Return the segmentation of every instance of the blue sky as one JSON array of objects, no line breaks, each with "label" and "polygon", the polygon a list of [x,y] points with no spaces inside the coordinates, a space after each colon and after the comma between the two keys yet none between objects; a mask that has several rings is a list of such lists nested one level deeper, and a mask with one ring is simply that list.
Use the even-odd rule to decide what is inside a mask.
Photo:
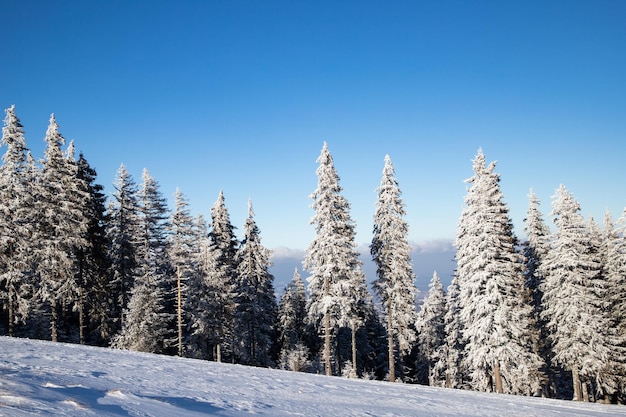
[{"label": "blue sky", "polygon": [[172,197],[177,186],[189,199],[193,210],[207,215],[220,190],[224,191],[233,224],[241,229],[251,197],[265,246],[304,249],[314,237],[308,196],[316,187],[315,162],[325,140],[328,144],[356,222],[358,244],[369,244],[376,194],[386,153],[391,156],[407,207],[412,241],[453,240],[466,189],[463,180],[471,176],[471,160],[481,146],[488,160],[497,160],[504,196],[521,237],[529,189],[533,186],[549,222],[550,196],[563,183],[581,203],[584,214],[601,221],[607,207],[618,218],[626,204],[626,2],[622,1],[256,1],[58,1],[3,2],[0,105],[5,108],[13,104],[26,129],[28,145],[38,159],[43,156],[43,140],[50,113],[54,112],[63,135],[74,142],[98,172],[98,181],[110,190],[117,170],[123,162],[139,183],[144,166],[157,179],[165,196]]}]

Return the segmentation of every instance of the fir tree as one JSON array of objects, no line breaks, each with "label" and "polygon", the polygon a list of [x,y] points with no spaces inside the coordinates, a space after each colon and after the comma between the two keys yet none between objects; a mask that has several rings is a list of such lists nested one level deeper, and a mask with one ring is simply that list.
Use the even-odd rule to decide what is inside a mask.
[{"label": "fir tree", "polygon": [[244,236],[237,254],[237,281],[235,302],[236,306],[235,319],[235,333],[238,340],[238,355],[241,363],[257,366],[270,366],[273,362],[271,355],[272,344],[274,337],[274,324],[276,320],[277,308],[273,283],[274,277],[269,271],[270,263],[270,251],[261,245],[260,231],[255,221],[251,201],[248,205],[248,217],[244,225]]},{"label": "fir tree", "polygon": [[594,291],[593,286],[601,272],[602,266],[596,250],[593,246],[588,224],[580,214],[580,206],[564,186],[560,186],[554,197],[552,214],[556,225],[556,231],[552,239],[552,243],[541,269],[546,278],[542,288],[544,295],[542,315],[548,330],[554,362],[563,366],[572,373],[575,400],[583,400],[583,386],[591,379],[604,377],[599,372],[610,353],[605,332],[608,324],[599,306],[598,294]]},{"label": "fir tree", "polygon": [[15,113],[15,107],[11,106],[6,112],[2,134],[1,146],[7,146],[0,169],[0,286],[8,315],[8,334],[13,337],[15,324],[25,319],[29,313],[32,294],[33,290],[31,256],[32,252],[31,238],[36,214],[34,208],[36,178],[33,178],[27,166],[27,159],[28,151],[24,134],[23,127]]},{"label": "fir tree", "polygon": [[[533,351],[540,355],[546,365],[547,377],[554,381],[556,376],[550,363],[549,347],[545,330],[545,324],[542,320],[541,313],[543,300],[542,285],[544,278],[540,272],[542,262],[545,258],[549,247],[550,232],[539,209],[540,201],[531,189],[529,195],[529,204],[526,218],[524,219],[525,229],[528,239],[522,246],[524,258],[524,274],[527,294],[532,310],[531,325],[533,330],[532,335]],[[544,385],[543,395],[549,395],[549,387],[545,385],[547,381],[543,381]]]},{"label": "fir tree", "polygon": [[428,366],[428,380],[430,386],[441,385],[441,381],[445,381],[445,367],[441,360],[443,354],[442,347],[446,343],[445,326],[445,315],[446,311],[445,296],[442,284],[437,273],[435,271],[429,285],[429,292],[423,303],[419,316],[418,324],[418,337],[420,348],[423,352]]},{"label": "fir tree", "polygon": [[61,148],[65,141],[59,130],[54,116],[52,114],[45,138],[46,146],[42,163],[42,172],[41,193],[39,203],[41,214],[37,230],[37,268],[40,279],[39,296],[42,301],[48,303],[50,314],[50,334],[53,341],[58,341],[60,314],[76,301],[78,285],[74,271],[74,252],[88,248],[86,237],[88,222],[80,208],[80,201],[84,201],[86,191],[77,185],[75,168],[65,157]]},{"label": "fir tree", "polygon": [[374,234],[370,248],[373,259],[377,266],[377,278],[373,285],[374,291],[381,300],[388,335],[389,381],[395,381],[395,356],[396,346],[401,357],[410,351],[416,339],[415,326],[417,315],[415,301],[418,291],[414,284],[415,276],[412,268],[410,254],[411,249],[408,240],[408,225],[403,218],[406,214],[395,172],[390,157],[386,156],[381,183],[377,190],[378,198],[374,220]]},{"label": "fir tree", "polygon": [[309,323],[324,333],[324,348],[323,359],[326,375],[332,375],[331,340],[337,328],[350,327],[353,341],[356,330],[362,323],[362,307],[367,304],[363,290],[364,278],[356,249],[354,225],[349,213],[350,205],[341,194],[342,189],[339,184],[339,179],[326,143],[325,142],[318,161],[319,165],[317,170],[318,186],[310,196],[313,201],[312,207],[316,212],[310,223],[315,226],[316,236],[308,248],[304,262],[304,266],[310,273],[308,288],[310,296],[307,307]]},{"label": "fir tree", "polygon": [[115,310],[111,312],[111,317],[117,321],[118,329],[124,326],[124,312],[128,307],[131,291],[140,272],[138,268],[139,263],[138,252],[141,241],[139,213],[140,208],[138,198],[138,187],[131,175],[122,163],[117,173],[113,186],[114,190],[108,209],[107,238],[110,243],[108,254],[111,264],[110,279]]},{"label": "fir tree", "polygon": [[495,162],[486,166],[484,154],[480,149],[473,163],[474,176],[466,181],[471,184],[465,199],[465,204],[457,230],[456,248],[457,270],[460,293],[459,299],[465,344],[465,360],[475,389],[483,391],[491,390],[502,393],[533,393],[539,389],[539,370],[542,365],[540,357],[531,350],[531,307],[524,303],[524,285],[521,268],[521,260],[516,251],[516,242],[511,221],[499,187],[500,177],[494,172]]},{"label": "fir tree", "polygon": [[305,335],[307,310],[306,309],[306,301],[305,286],[300,274],[296,267],[292,279],[285,289],[281,297],[278,307],[277,325],[279,333],[278,339],[282,355],[286,356],[299,344],[303,344]]},{"label": "fir tree", "polygon": [[177,291],[180,298],[180,307],[181,311],[177,311],[177,325],[179,334],[178,341],[178,355],[183,357],[185,340],[189,337],[186,330],[191,320],[192,308],[191,292],[196,288],[199,277],[199,270],[200,238],[196,231],[196,226],[190,212],[188,201],[182,192],[177,189],[175,195],[175,207],[170,220],[170,230],[168,234],[169,244],[169,256],[173,270],[177,273],[177,278],[180,282]]},{"label": "fir tree", "polygon": [[233,360],[234,328],[234,314],[236,309],[235,298],[235,290],[237,266],[236,259],[237,250],[239,243],[234,233],[235,227],[231,224],[223,192],[220,192],[218,198],[211,210],[211,223],[207,243],[203,249],[201,267],[203,275],[202,291],[204,307],[202,311],[198,311],[194,324],[196,336],[205,339],[211,351],[209,356],[220,362],[223,358]]},{"label": "fir tree", "polygon": [[444,363],[436,363],[435,368],[445,367],[445,387],[450,388],[463,388],[466,371],[463,368],[463,361],[464,341],[461,333],[462,329],[460,317],[459,297],[460,291],[458,284],[458,279],[455,274],[447,290],[446,303],[446,311],[444,317],[444,331],[446,339],[439,361]]},{"label": "fir tree", "polygon": [[80,250],[76,252],[79,280],[84,291],[83,302],[88,309],[85,313],[88,317],[88,334],[79,336],[81,340],[100,345],[109,343],[114,331],[114,324],[109,314],[113,309],[112,289],[110,285],[108,273],[110,266],[108,255],[109,242],[106,236],[106,197],[103,192],[104,187],[96,182],[97,173],[89,164],[81,152],[77,164],[77,178],[85,183],[89,197],[86,205],[83,209],[88,220],[88,225],[86,236],[88,243],[86,250]]}]

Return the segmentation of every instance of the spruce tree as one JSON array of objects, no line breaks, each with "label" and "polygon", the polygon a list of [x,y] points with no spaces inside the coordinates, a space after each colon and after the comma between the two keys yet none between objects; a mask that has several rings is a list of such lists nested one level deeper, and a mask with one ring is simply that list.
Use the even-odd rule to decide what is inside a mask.
[{"label": "spruce tree", "polygon": [[[532,335],[533,350],[542,357],[545,364],[542,396],[546,396],[550,394],[551,387],[556,385],[555,381],[557,372],[551,365],[549,352],[550,348],[541,314],[543,299],[542,285],[544,278],[540,271],[542,262],[545,258],[550,244],[550,231],[543,219],[543,215],[539,209],[540,201],[531,189],[529,195],[529,203],[526,217],[524,221],[527,240],[522,246],[522,251],[524,258],[524,273],[527,296],[532,308],[531,325],[533,330]],[[550,384],[546,384],[550,380],[554,381]]]},{"label": "spruce tree", "polygon": [[386,156],[381,183],[377,190],[378,197],[374,219],[374,234],[370,248],[373,259],[377,266],[377,278],[373,285],[374,290],[381,301],[388,337],[388,348],[389,380],[394,381],[396,376],[395,367],[395,353],[397,348],[400,358],[410,351],[416,339],[415,325],[417,317],[415,302],[418,291],[414,284],[415,276],[412,267],[410,255],[411,248],[408,242],[408,225],[404,219],[406,213],[399,186],[390,157]]},{"label": "spruce tree", "polygon": [[[349,214],[350,205],[346,199],[340,194],[342,190],[332,157],[325,142],[318,160],[319,166],[317,170],[318,186],[310,196],[315,214],[311,220],[317,234],[305,253],[304,267],[311,274],[308,280],[308,288],[310,296],[307,307],[308,313],[308,322],[324,334],[324,344],[323,361],[326,375],[332,375],[331,342],[338,328],[349,327],[354,338],[355,332],[362,323],[362,307],[367,304],[363,290],[364,277],[356,249],[354,223]],[[353,342],[353,354],[356,347]]]},{"label": "spruce tree", "polygon": [[235,296],[237,274],[237,261],[236,256],[239,243],[234,232],[235,228],[231,223],[223,192],[220,192],[216,201],[211,210],[211,223],[207,241],[201,256],[201,268],[203,276],[202,289],[204,309],[198,311],[194,320],[195,333],[210,350],[209,357],[216,361],[227,360],[234,360],[233,354],[234,342],[234,314],[236,309]]},{"label": "spruce tree", "polygon": [[618,389],[614,399],[623,403],[626,399],[626,298],[622,295],[626,294],[626,209],[613,227],[610,212],[607,211],[605,223],[606,261],[604,271],[607,280],[608,292],[608,311],[610,315],[610,324],[613,330],[614,343],[613,350],[614,373],[617,377]]},{"label": "spruce tree", "polygon": [[38,246],[37,251],[37,269],[40,279],[39,296],[41,301],[47,303],[50,313],[50,334],[53,341],[58,341],[60,319],[69,306],[73,305],[78,297],[78,287],[74,267],[74,252],[88,248],[86,237],[88,222],[81,209],[81,203],[86,197],[84,188],[76,183],[76,167],[67,160],[61,148],[65,142],[54,116],[52,114],[45,138],[46,146],[42,163],[42,178],[39,205],[41,214],[36,233]]},{"label": "spruce tree", "polygon": [[77,164],[77,178],[86,184],[88,196],[87,205],[83,208],[88,221],[86,236],[88,243],[87,249],[76,251],[78,276],[84,292],[83,299],[86,308],[87,334],[81,334],[80,340],[94,344],[103,345],[108,344],[114,332],[114,324],[109,312],[113,310],[112,290],[109,279],[108,273],[110,266],[108,255],[109,242],[106,236],[106,196],[103,191],[104,187],[96,182],[97,174],[81,152]]},{"label": "spruce tree", "polygon": [[8,315],[8,334],[12,337],[15,333],[15,324],[25,319],[29,312],[31,296],[33,289],[31,237],[36,214],[34,209],[35,197],[34,193],[36,181],[29,172],[27,158],[28,152],[23,127],[15,112],[15,106],[11,106],[6,112],[2,134],[1,145],[6,147],[0,168],[0,284],[2,291],[2,299],[5,304]]},{"label": "spruce tree", "polygon": [[237,253],[237,280],[235,302],[236,306],[235,317],[235,334],[238,340],[238,354],[240,363],[256,366],[270,366],[273,362],[271,351],[274,334],[274,325],[276,320],[277,308],[273,282],[274,277],[269,271],[270,263],[270,251],[261,244],[260,231],[254,219],[254,213],[250,200],[248,206],[248,216],[244,225],[244,236]]},{"label": "spruce tree", "polygon": [[124,313],[128,306],[132,289],[139,274],[139,246],[142,242],[140,231],[138,187],[132,176],[122,164],[118,170],[113,186],[114,190],[106,212],[108,220],[106,233],[110,246],[108,252],[108,257],[111,261],[110,282],[115,309],[110,313],[112,318],[116,321],[119,330],[124,324]]},{"label": "spruce tree", "polygon": [[133,288],[120,335],[114,341],[114,347],[154,353],[171,353],[168,349],[176,343],[176,331],[174,317],[174,278],[168,256],[167,235],[169,214],[166,201],[161,194],[156,180],[144,169],[142,177],[144,182],[139,194],[141,202],[139,222],[140,221],[141,242],[138,248],[138,267],[140,271]]},{"label": "spruce tree", "polygon": [[500,176],[494,172],[495,163],[486,165],[484,155],[480,149],[473,162],[474,175],[466,181],[471,185],[468,190],[463,211],[457,229],[456,252],[461,320],[465,342],[464,360],[470,373],[472,386],[477,390],[486,391],[491,390],[501,393],[535,393],[539,388],[539,370],[542,365],[541,358],[532,351],[531,308],[524,301],[524,286],[520,257],[516,251],[516,240],[513,234],[513,227],[499,186]]},{"label": "spruce tree", "polygon": [[169,256],[173,270],[176,274],[179,281],[177,287],[177,307],[182,311],[177,311],[178,343],[178,355],[183,356],[185,352],[184,346],[189,337],[188,328],[192,315],[192,293],[196,288],[200,273],[199,269],[200,239],[196,231],[196,226],[190,212],[188,200],[178,188],[175,193],[175,207],[170,220],[170,230],[168,234],[169,244]]},{"label": "spruce tree", "polygon": [[572,378],[575,400],[583,400],[583,385],[603,377],[600,371],[606,359],[611,356],[605,331],[609,326],[601,309],[598,294],[593,287],[602,271],[602,265],[592,238],[589,226],[580,213],[580,205],[562,184],[554,196],[552,213],[556,227],[550,248],[540,270],[546,278],[542,288],[544,294],[542,315],[548,330],[554,362],[563,366],[572,373]]},{"label": "spruce tree", "polygon": [[450,388],[463,388],[466,373],[463,367],[463,362],[464,340],[462,336],[462,329],[460,317],[459,297],[460,291],[458,284],[458,277],[455,275],[447,289],[446,303],[446,311],[444,317],[444,331],[446,339],[441,357],[439,359],[440,363],[436,364],[434,368],[445,367],[445,387]]},{"label": "spruce tree", "polygon": [[419,346],[425,357],[428,368],[428,380],[430,386],[440,385],[445,379],[445,369],[444,362],[441,361],[443,354],[443,347],[446,342],[445,327],[445,319],[446,307],[444,290],[438,274],[435,271],[429,285],[429,290],[428,295],[424,300],[422,307],[419,314],[418,324],[418,334]]},{"label": "spruce tree", "polygon": [[296,267],[293,277],[283,292],[278,307],[277,320],[278,334],[278,342],[281,354],[281,363],[283,368],[289,369],[289,355],[294,351],[299,349],[296,345],[304,345],[306,326],[306,314],[307,316],[305,286],[300,274]]}]

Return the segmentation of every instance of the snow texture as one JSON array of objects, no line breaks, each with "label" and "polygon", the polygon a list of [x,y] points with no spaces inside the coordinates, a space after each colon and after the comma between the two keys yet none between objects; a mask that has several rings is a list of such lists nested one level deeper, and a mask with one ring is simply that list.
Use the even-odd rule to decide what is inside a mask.
[{"label": "snow texture", "polygon": [[626,408],[619,406],[483,393],[374,381],[359,380],[249,367],[135,352],[14,338],[0,337],[0,348],[3,353],[0,362],[0,416],[62,415],[67,416],[144,416],[175,416],[180,417],[210,415],[237,416],[252,414],[260,416],[465,416],[499,417],[532,416],[605,417],[625,415]]}]

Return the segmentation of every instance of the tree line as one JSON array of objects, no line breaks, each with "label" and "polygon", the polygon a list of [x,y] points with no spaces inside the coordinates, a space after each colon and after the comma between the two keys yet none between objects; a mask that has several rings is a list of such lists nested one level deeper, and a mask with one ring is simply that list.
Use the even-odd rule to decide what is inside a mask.
[{"label": "tree line", "polygon": [[531,189],[525,227],[527,241],[517,241],[493,163],[487,164],[482,149],[476,154],[455,241],[457,269],[446,291],[435,271],[422,306],[418,306],[403,199],[390,157],[386,157],[379,187],[370,252],[377,267],[370,293],[357,250],[355,226],[326,142],[317,161],[317,186],[311,195],[315,236],[304,256],[305,281],[297,269],[279,298],[275,292],[270,251],[262,245],[251,202],[240,240],[236,235],[221,191],[206,220],[202,215],[192,216],[187,198],[177,189],[173,209],[169,209],[158,183],[145,169],[139,185],[122,164],[115,178],[111,198],[106,197],[94,171],[82,153],[76,158],[74,143],[66,144],[53,114],[50,119],[43,158],[37,162],[27,147],[23,128],[13,106],[6,110],[1,145],[5,148],[0,169],[0,300],[2,304],[1,332],[6,335],[94,345],[257,366],[502,393],[621,402],[626,391],[626,266],[625,215],[614,225],[608,212],[602,228],[581,216],[579,204],[563,186],[558,188],[552,202],[555,232],[546,225]]}]

